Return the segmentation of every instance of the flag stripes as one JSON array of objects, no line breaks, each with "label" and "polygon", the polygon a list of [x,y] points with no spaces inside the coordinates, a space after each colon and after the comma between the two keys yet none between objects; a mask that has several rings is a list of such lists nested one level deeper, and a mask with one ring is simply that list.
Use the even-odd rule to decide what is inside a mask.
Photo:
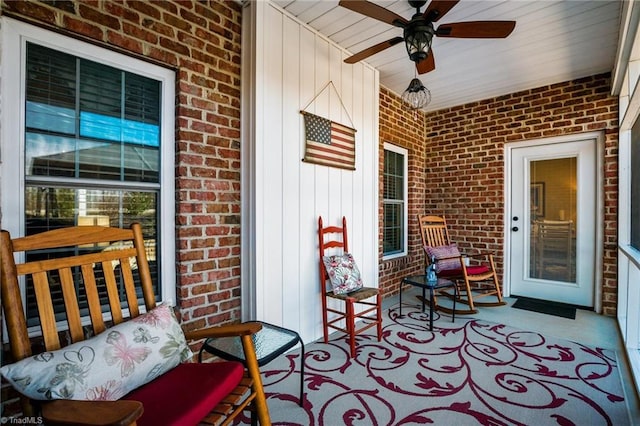
[{"label": "flag stripes", "polygon": [[334,167],[355,170],[355,130],[351,128],[318,116],[304,112],[306,136],[306,147],[304,161],[306,162]]}]

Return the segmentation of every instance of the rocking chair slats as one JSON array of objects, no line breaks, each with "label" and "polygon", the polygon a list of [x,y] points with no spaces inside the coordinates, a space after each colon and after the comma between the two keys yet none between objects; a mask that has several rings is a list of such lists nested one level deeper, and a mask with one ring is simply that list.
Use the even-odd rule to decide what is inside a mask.
[{"label": "rocking chair slats", "polygon": [[35,295],[37,300],[41,300],[43,302],[38,304],[38,309],[45,342],[45,346],[54,350],[60,349],[60,342],[57,332],[56,322],[52,302],[51,295],[49,291],[49,285],[46,273],[42,272],[38,272],[33,275],[33,283]]},{"label": "rocking chair slats", "polygon": [[123,315],[120,303],[119,295],[116,282],[115,274],[113,266],[113,262],[103,261],[102,265],[109,304],[112,316],[112,320],[114,324],[120,324],[123,320]]},{"label": "rocking chair slats", "polygon": [[82,328],[81,317],[77,298],[74,286],[72,273],[70,268],[63,268],[59,270],[64,303],[65,307],[71,340],[74,343],[84,339],[84,334]]}]

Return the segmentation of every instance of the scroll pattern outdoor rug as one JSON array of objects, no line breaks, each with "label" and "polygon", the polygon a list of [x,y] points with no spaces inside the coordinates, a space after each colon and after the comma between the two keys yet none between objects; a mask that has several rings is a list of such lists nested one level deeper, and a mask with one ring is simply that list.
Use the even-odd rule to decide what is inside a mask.
[{"label": "scroll pattern outdoor rug", "polygon": [[356,358],[350,360],[347,340],[341,337],[327,344],[317,343],[307,345],[304,380],[306,397],[304,407],[298,407],[300,355],[297,349],[261,368],[273,424],[328,426],[351,425],[536,425],[611,425],[618,426],[629,425],[630,421],[618,369],[615,351],[595,348],[502,325],[473,319],[458,319],[452,324],[450,317],[442,316],[435,322],[433,331],[428,331],[428,315],[403,306],[403,317],[398,317],[397,308],[386,311],[382,342],[378,342],[373,333],[359,337]]}]

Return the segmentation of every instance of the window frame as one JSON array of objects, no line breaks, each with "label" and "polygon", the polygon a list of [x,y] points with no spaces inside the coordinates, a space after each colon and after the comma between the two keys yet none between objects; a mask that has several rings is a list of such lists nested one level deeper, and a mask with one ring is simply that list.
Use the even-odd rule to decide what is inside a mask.
[{"label": "window frame", "polygon": [[[403,189],[402,210],[403,214],[402,227],[402,249],[398,252],[386,254],[384,251],[384,214],[383,217],[383,224],[382,228],[383,234],[383,261],[407,256],[408,252],[408,150],[402,147],[386,142],[384,142],[383,153],[386,159],[386,152],[389,151],[400,155],[404,157],[403,172]],[[383,212],[385,206],[388,202],[384,197],[384,184],[385,179],[384,160],[383,158],[383,183],[382,181],[383,191]],[[393,204],[398,203],[395,200]]]},{"label": "window frame", "polygon": [[[54,49],[159,81],[161,85],[160,159],[159,222],[157,233],[160,237],[159,255],[164,259],[158,272],[161,278],[161,292],[163,301],[174,305],[176,300],[175,233],[175,154],[174,150],[175,144],[175,71],[89,43],[3,16],[0,20],[2,60],[0,67],[0,103],[1,107],[0,126],[0,221],[2,229],[8,230],[14,238],[25,234],[25,124],[25,87],[26,43],[30,42]],[[19,105],[19,108],[8,108],[7,105]],[[21,287],[24,296],[25,288],[22,282]],[[118,188],[118,184],[106,187]]]},{"label": "window frame", "polygon": [[640,175],[633,172],[639,170],[640,160],[640,117],[633,122],[630,130],[628,130],[630,138],[629,141],[629,169],[631,172],[628,177],[629,190],[629,246],[635,250],[640,252]]}]

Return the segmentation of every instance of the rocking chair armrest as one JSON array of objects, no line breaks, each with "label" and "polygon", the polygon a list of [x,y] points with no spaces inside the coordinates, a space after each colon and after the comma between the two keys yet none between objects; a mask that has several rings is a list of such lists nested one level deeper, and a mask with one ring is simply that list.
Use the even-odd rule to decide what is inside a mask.
[{"label": "rocking chair armrest", "polygon": [[50,425],[77,425],[100,426],[127,426],[135,423],[138,418],[142,415],[144,410],[142,402],[130,400],[98,401],[56,400],[44,404],[42,408],[43,419],[45,424]]},{"label": "rocking chair armrest", "polygon": [[213,327],[191,331],[185,331],[185,336],[187,340],[199,340],[209,338],[216,338],[237,336],[250,335],[254,334],[261,330],[262,326],[259,322],[248,322],[246,323],[236,324]]}]

